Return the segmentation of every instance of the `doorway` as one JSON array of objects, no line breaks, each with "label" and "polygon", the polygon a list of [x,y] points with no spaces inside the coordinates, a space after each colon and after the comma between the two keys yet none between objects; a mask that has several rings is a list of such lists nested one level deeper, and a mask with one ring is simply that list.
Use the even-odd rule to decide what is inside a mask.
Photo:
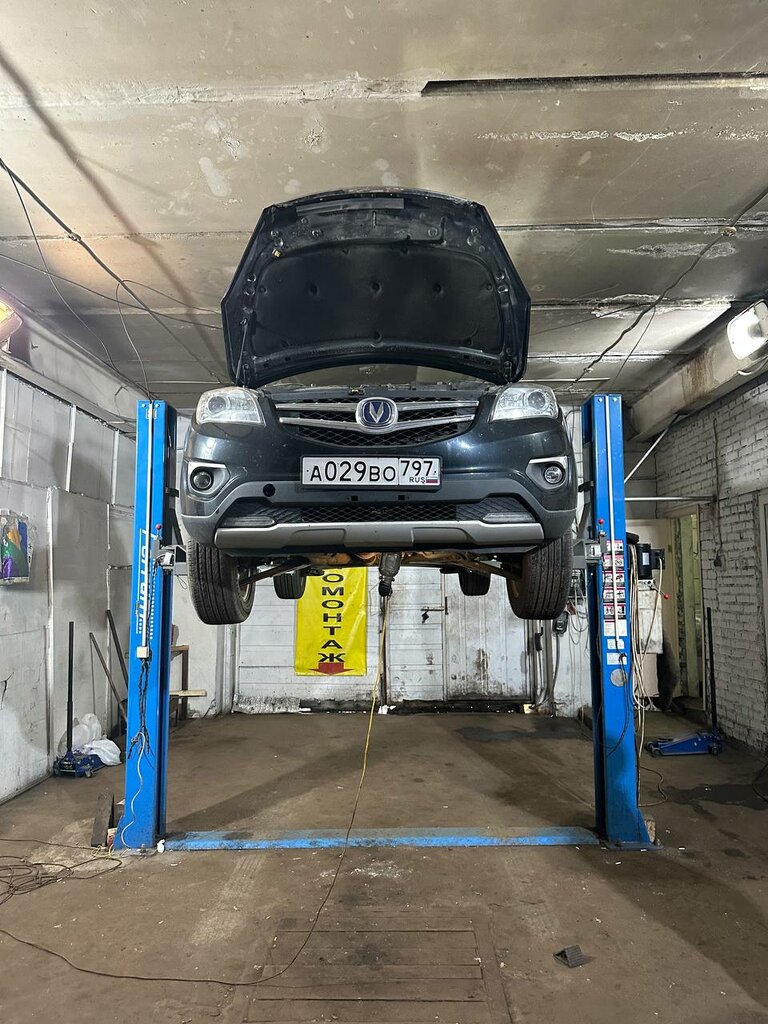
[{"label": "doorway", "polygon": [[698,700],[703,699],[703,611],[698,513],[695,512],[673,519],[673,549],[674,553],[678,643],[681,693],[685,696]]}]

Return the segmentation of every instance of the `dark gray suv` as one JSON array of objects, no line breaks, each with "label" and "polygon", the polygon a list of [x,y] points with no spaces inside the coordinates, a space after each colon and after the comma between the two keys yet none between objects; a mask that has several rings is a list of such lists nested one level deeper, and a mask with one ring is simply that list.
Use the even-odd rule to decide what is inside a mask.
[{"label": "dark gray suv", "polygon": [[301,597],[308,576],[330,566],[376,565],[390,578],[401,564],[426,565],[457,573],[464,594],[485,595],[493,573],[505,575],[511,608],[522,618],[553,618],[563,610],[570,582],[576,477],[572,447],[554,394],[546,386],[518,384],[526,365],[530,299],[484,207],[466,200],[415,190],[356,190],[320,194],[265,209],[222,304],[228,363],[234,385],[202,395],[188,434],[181,478],[181,517],[188,535],[189,589],[200,619],[210,623],[242,622],[252,609],[255,579],[271,575],[280,598]]}]

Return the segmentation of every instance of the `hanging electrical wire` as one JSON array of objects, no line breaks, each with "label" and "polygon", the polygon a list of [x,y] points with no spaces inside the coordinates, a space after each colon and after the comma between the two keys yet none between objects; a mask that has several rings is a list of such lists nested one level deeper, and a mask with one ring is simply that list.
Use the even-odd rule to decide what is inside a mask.
[{"label": "hanging electrical wire", "polygon": [[219,378],[177,334],[170,328],[130,285],[113,270],[75,230],[62,219],[7,163],[4,159],[0,156],[0,169],[4,170],[14,184],[15,188],[23,190],[67,235],[70,239],[82,248],[89,256],[116,284],[121,285],[124,289],[181,348],[217,383],[220,383]]},{"label": "hanging electrical wire", "polygon": [[624,338],[636,327],[649,312],[655,311],[660,304],[687,276],[693,272],[713,248],[735,233],[735,229],[744,216],[768,196],[768,186],[766,186],[740,208],[737,214],[724,224],[719,234],[704,245],[689,265],[685,268],[653,299],[642,307],[640,311],[630,324],[619,333],[618,337],[596,356],[589,363],[573,383],[571,389],[583,380],[585,376],[619,345]]},{"label": "hanging electrical wire", "polygon": [[88,333],[90,333],[103,348],[109,364],[113,371],[118,372],[108,348],[103,340],[82,318],[66,299],[61,292],[49,269],[48,264],[40,243],[24,198],[14,177],[8,172],[9,179],[19,202],[29,229],[34,240],[38,253],[43,264],[43,272],[48,278],[57,295],[66,308]]},{"label": "hanging electrical wire", "polygon": [[611,387],[615,386],[619,378],[645,337],[651,327],[657,311],[656,307],[654,307],[648,320],[634,345],[627,354],[618,371],[613,378],[611,382]]},{"label": "hanging electrical wire", "polygon": [[[25,301],[6,286],[2,288],[2,293],[8,296],[14,308],[18,311],[28,312],[30,316],[34,317],[36,311],[29,306]],[[111,371],[118,380],[123,383],[115,392],[114,398],[127,387],[141,389],[136,380],[119,370],[110,368]],[[89,361],[94,359],[93,351],[69,335],[66,338],[68,344]],[[132,417],[113,416],[105,418],[104,422],[111,424],[120,423],[128,423],[133,421]]]},{"label": "hanging electrical wire", "polygon": [[[638,304],[634,303],[618,307],[606,307],[606,312],[602,313],[599,312],[600,306],[596,307],[591,316],[567,323],[547,328],[531,333],[530,337],[533,338],[549,333],[555,332],[566,329],[586,323],[593,323],[597,320],[612,316],[618,313],[638,308]],[[547,307],[537,307],[537,309],[544,309]]]},{"label": "hanging electrical wire", "polygon": [[153,398],[150,392],[145,365],[135,344],[128,330],[123,313],[119,297],[120,282],[115,287],[115,298],[121,323],[127,339],[138,361],[143,376],[145,393],[150,400]]},{"label": "hanging electrical wire", "polygon": [[[0,259],[42,275],[70,285],[90,294],[114,303],[114,297],[82,283],[74,279],[48,269],[44,269],[26,261],[5,253],[0,253]],[[153,312],[158,316],[177,322],[196,327],[223,332],[222,324],[212,324],[186,318],[153,308]],[[176,300],[174,296],[154,288],[142,282],[138,282],[125,278],[126,282],[142,287],[174,300],[180,305],[185,305],[182,299]],[[122,308],[144,311],[144,307],[122,299]],[[187,308],[213,314],[217,312],[204,307],[191,306]]]}]

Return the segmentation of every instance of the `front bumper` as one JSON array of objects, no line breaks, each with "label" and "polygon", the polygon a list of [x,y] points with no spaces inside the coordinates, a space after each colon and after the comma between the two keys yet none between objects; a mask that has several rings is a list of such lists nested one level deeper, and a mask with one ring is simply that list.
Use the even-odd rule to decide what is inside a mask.
[{"label": "front bumper", "polygon": [[[182,514],[183,527],[194,540],[245,556],[344,551],[454,549],[458,550],[523,551],[567,532],[574,516],[572,509],[548,510],[528,488],[513,479],[476,477],[446,479],[439,490],[430,494],[412,492],[393,502],[393,494],[368,492],[354,497],[319,489],[310,490],[293,481],[274,482],[244,481],[230,488],[225,497],[203,515]],[[271,499],[264,498],[265,486],[277,489]]]},{"label": "front bumper", "polygon": [[436,521],[428,525],[411,521],[372,524],[366,523],[283,524],[266,527],[220,527],[214,534],[215,547],[242,556],[257,553],[305,553],[347,551],[424,550],[521,549],[531,548],[543,540],[543,532],[539,524],[489,524],[477,521]]},{"label": "front bumper", "polygon": [[[272,421],[261,427],[220,427],[191,423],[181,473],[181,518],[186,531],[196,541],[252,558],[305,553],[384,550],[453,550],[499,552],[524,551],[569,532],[576,506],[576,467],[564,423],[549,419],[511,422],[488,422],[481,407],[477,420],[465,432],[438,442],[391,449],[346,449],[295,436]],[[357,457],[361,455],[438,456],[442,465],[442,483],[436,490],[416,490],[307,487],[300,483],[301,456]],[[562,485],[547,487],[534,469],[543,460],[557,460],[567,471]],[[189,482],[190,472],[199,467],[211,468],[216,481],[210,496],[196,492]]]}]

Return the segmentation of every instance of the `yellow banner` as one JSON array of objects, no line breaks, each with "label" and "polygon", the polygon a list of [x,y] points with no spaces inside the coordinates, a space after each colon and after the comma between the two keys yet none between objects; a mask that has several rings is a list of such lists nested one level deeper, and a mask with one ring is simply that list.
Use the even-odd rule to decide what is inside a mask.
[{"label": "yellow banner", "polygon": [[367,632],[367,568],[346,569],[328,569],[320,576],[308,576],[304,596],[298,601],[295,654],[295,672],[299,675],[335,675],[366,676]]}]

